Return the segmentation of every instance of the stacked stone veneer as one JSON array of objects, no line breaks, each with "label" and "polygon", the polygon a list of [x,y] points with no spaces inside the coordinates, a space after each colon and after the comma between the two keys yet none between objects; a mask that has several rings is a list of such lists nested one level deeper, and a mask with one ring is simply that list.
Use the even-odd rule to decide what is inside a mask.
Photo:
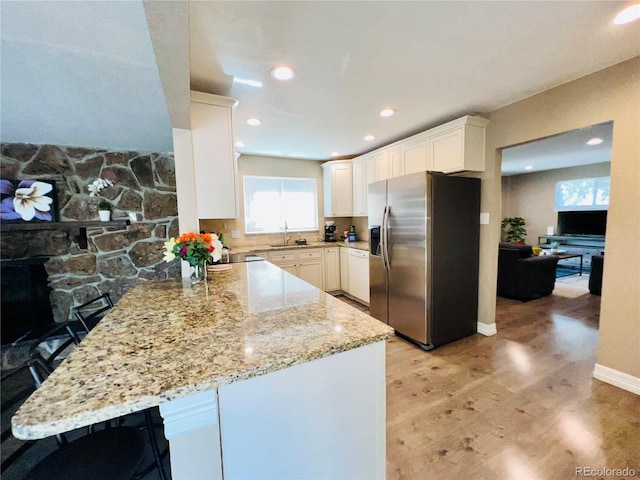
[{"label": "stacked stone veneer", "polygon": [[55,181],[58,214],[56,220],[67,222],[98,220],[97,206],[98,198],[88,196],[87,186],[99,177],[115,180],[114,186],[103,190],[101,196],[107,198],[113,206],[112,219],[128,219],[128,212],[135,212],[140,220],[122,228],[107,227],[87,228],[88,249],[80,249],[72,232],[64,230],[23,230],[2,232],[0,251],[2,259],[19,259],[41,256],[50,257],[45,265],[52,290],[50,298],[55,320],[62,321],[69,319],[71,308],[105,292],[110,293],[115,303],[129,289],[140,281],[180,276],[179,262],[163,263],[163,244],[167,239],[178,235],[177,203],[174,161],[173,155],[143,152],[124,152],[82,148],[24,144],[1,144],[1,178],[18,179],[51,179]]}]

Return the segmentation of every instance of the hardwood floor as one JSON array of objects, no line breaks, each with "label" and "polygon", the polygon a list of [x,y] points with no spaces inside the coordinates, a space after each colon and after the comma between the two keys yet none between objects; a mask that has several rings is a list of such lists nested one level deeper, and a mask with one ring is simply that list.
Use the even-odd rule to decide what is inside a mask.
[{"label": "hardwood floor", "polygon": [[[585,280],[577,277],[556,282],[572,284],[568,298],[566,290],[558,289],[559,294],[526,303],[497,298],[497,336],[487,337],[478,334],[427,353],[398,338],[389,340],[387,346],[387,478],[391,480],[461,479],[488,480],[547,480],[576,478],[576,468],[632,468],[635,474],[615,478],[640,478],[640,397],[592,378],[597,346],[600,297],[584,293],[574,297],[575,289],[584,288]],[[1,474],[7,480],[24,478],[24,472],[56,445],[49,439],[40,442]],[[12,411],[3,411],[2,461],[21,443],[10,437],[8,424]],[[9,394],[30,383],[29,375],[21,383],[14,377],[13,385],[2,384],[3,406],[10,407]],[[343,296],[337,297],[364,311],[368,308]],[[158,477],[153,471],[144,480]],[[594,478],[613,478],[601,475]]]},{"label": "hardwood floor", "polygon": [[576,468],[632,468],[636,478],[640,478],[640,397],[591,378],[596,358],[600,297],[585,294],[573,299],[554,295],[526,303],[501,298],[497,300],[497,336],[487,337],[478,334],[427,353],[396,337],[389,341],[387,347],[387,479],[563,479],[576,477]]}]

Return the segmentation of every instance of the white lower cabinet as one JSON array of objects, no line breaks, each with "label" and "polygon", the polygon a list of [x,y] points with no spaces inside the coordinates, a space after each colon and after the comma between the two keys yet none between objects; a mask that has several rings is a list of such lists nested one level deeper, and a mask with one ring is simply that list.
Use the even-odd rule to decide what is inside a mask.
[{"label": "white lower cabinet", "polygon": [[306,249],[296,252],[298,256],[298,277],[304,280],[322,290],[324,289],[323,260],[323,249]]},{"label": "white lower cabinet", "polygon": [[340,289],[345,292],[349,293],[349,248],[340,248]]},{"label": "white lower cabinet", "polygon": [[323,272],[323,249],[305,249],[303,250],[291,250],[272,252],[269,253],[269,261],[286,271],[304,280],[320,289],[324,289]]},{"label": "white lower cabinet", "polygon": [[326,248],[324,253],[325,275],[325,291],[334,291],[340,289],[340,256],[339,252],[340,248],[336,247],[337,248]]},{"label": "white lower cabinet", "polygon": [[294,264],[290,265],[286,264],[282,265],[278,265],[280,268],[284,270],[293,275],[298,276],[298,266]]},{"label": "white lower cabinet", "polygon": [[264,255],[270,262],[288,272],[302,279],[320,289],[329,292],[340,290],[365,303],[369,304],[369,252],[347,247],[329,247],[325,248],[314,248],[294,250],[282,250],[272,251]]},{"label": "white lower cabinet", "polygon": [[365,479],[385,479],[386,457],[386,429],[385,341],[375,343],[300,364],[166,402],[160,405],[160,412],[164,420],[164,433],[170,444],[172,479],[335,479],[342,478]]},{"label": "white lower cabinet", "polygon": [[369,302],[369,252],[355,249],[350,249],[348,262],[349,266],[349,293],[354,297],[368,304]]}]

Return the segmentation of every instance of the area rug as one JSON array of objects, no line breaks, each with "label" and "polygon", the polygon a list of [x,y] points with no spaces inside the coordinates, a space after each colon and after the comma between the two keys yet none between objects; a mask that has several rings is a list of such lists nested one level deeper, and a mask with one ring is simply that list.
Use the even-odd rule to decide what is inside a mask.
[{"label": "area rug", "polygon": [[560,266],[558,265],[556,268],[556,278],[566,277],[567,276],[578,275],[579,273],[579,268],[575,267],[576,268]]},{"label": "area rug", "polygon": [[556,282],[552,295],[568,298],[575,298],[589,293],[589,290],[585,286],[568,284],[566,283]]}]

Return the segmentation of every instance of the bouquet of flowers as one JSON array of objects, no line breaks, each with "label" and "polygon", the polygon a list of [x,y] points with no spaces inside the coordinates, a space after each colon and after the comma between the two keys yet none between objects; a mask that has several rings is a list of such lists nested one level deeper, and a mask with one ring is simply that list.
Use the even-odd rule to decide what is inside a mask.
[{"label": "bouquet of flowers", "polygon": [[164,243],[165,250],[164,255],[165,262],[171,262],[177,257],[188,262],[193,267],[199,266],[202,267],[209,257],[220,260],[221,256],[220,250],[216,252],[215,243],[217,239],[215,235],[203,233],[204,234],[197,234],[193,232],[189,232],[181,235],[176,242],[175,237]]}]

